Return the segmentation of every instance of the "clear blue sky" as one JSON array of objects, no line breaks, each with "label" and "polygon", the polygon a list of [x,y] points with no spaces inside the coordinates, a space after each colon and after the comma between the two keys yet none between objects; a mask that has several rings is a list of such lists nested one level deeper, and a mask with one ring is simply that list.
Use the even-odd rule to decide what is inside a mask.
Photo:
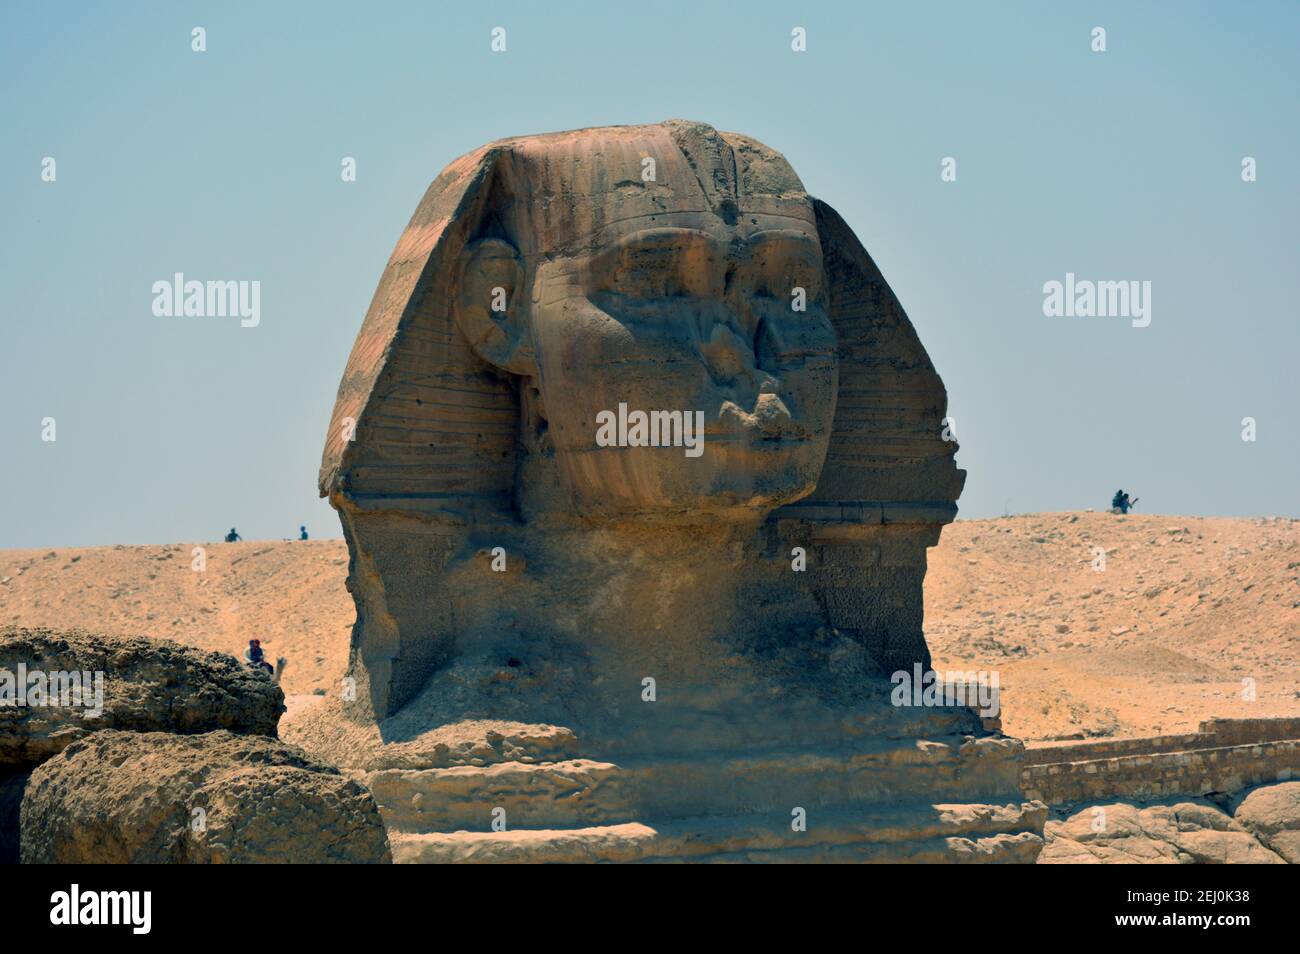
[{"label": "clear blue sky", "polygon": [[[319,454],[340,374],[384,263],[428,182],[453,158],[499,136],[683,117],[752,135],[786,154],[810,191],[831,203],[857,231],[905,306],[947,384],[968,477],[962,516],[1105,506],[1117,485],[1135,491],[1149,510],[1184,514],[1299,515],[1300,195],[1300,3],[1268,3],[635,3],[275,3],[5,3],[0,8],[0,548],[210,540],[234,524],[247,539],[288,537],[303,522],[317,536],[338,536],[338,519],[315,491]],[[154,318],[151,285],[179,271],[196,278],[260,280],[262,324]],[[1152,325],[1138,330],[1125,320],[1045,318],[1042,285],[1070,271],[1082,278],[1152,281]],[[341,157],[357,158],[358,182],[340,181]],[[508,52],[489,51],[492,27],[506,27]],[[1241,182],[1241,157],[1257,158],[1258,182]],[[807,28],[808,52],[790,51],[793,26]],[[1090,51],[1092,27],[1107,28],[1107,53]],[[957,182],[940,182],[942,157],[957,158]],[[192,27],[207,29],[207,53],[191,52]],[[1240,440],[1244,416],[1257,419],[1258,441]],[[44,156],[56,158],[57,182],[40,181]],[[42,418],[57,419],[57,441],[41,441]]]}]

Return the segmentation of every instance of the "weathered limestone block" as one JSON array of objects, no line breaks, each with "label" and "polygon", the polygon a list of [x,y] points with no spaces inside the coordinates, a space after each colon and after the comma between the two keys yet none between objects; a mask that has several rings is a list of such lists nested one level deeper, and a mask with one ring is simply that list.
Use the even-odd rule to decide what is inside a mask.
[{"label": "weathered limestone block", "polygon": [[391,861],[385,830],[374,801],[363,787],[308,758],[301,750],[264,737],[218,731],[195,736],[105,730],[73,743],[33,772],[21,808],[21,857],[23,863],[385,863]]},{"label": "weathered limestone block", "polygon": [[1279,864],[1286,862],[1239,823],[1208,801],[1190,800],[1143,806],[1124,803],[1113,803],[1085,806],[1063,821],[1048,821],[1045,828],[1047,842],[1038,858],[1038,864],[1082,863],[1087,864],[1232,864],[1236,863]]},{"label": "weathered limestone block", "polygon": [[418,834],[397,832],[392,838],[395,863],[540,863],[688,861],[693,862],[845,862],[874,863],[1032,863],[1040,848],[1044,809],[1043,805],[939,805],[884,807],[866,813],[814,814],[806,831],[792,831],[789,826],[754,816],[723,818],[694,817],[650,826],[633,822],[599,826],[525,830],[490,833],[470,830]]},{"label": "weathered limestone block", "polygon": [[1234,819],[1290,864],[1300,863],[1300,782],[1290,781],[1256,788],[1239,799],[1233,815]]},{"label": "weathered limestone block", "polygon": [[[25,674],[29,697],[20,704],[11,683],[8,695],[16,704],[0,706],[0,771],[32,768],[56,754],[74,740],[101,729],[198,733],[219,730],[275,736],[283,705],[283,691],[269,679],[226,654],[203,651],[168,640],[11,628],[0,633],[0,703],[6,699],[6,672],[13,681]],[[61,691],[67,683],[62,674],[78,674],[88,689],[79,693]],[[51,687],[39,698],[30,692],[36,684]],[[102,687],[102,699],[95,696],[95,686]]]}]

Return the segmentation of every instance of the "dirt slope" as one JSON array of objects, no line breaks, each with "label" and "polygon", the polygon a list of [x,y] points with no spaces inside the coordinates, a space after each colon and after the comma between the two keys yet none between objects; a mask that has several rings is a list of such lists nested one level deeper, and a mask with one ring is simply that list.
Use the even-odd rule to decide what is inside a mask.
[{"label": "dirt slope", "polygon": [[[309,693],[333,684],[344,668],[354,608],[346,589],[347,553],[342,541],[212,543],[0,552],[0,591],[0,623],[85,628],[93,632],[167,637],[198,647],[241,655],[249,638],[260,638],[270,659],[283,655],[289,659],[283,682],[286,693]],[[193,569],[193,547],[203,547],[206,563],[203,573]]]},{"label": "dirt slope", "polygon": [[[1300,715],[1300,521],[1066,513],[959,522],[945,529],[940,546],[932,551],[926,593],[927,636],[938,668],[998,670],[1003,688],[1004,728],[1026,739],[1090,735],[1132,735],[1193,730],[1200,720],[1215,715]],[[251,636],[262,638],[270,656],[286,655],[285,692],[308,693],[334,686],[344,667],[354,609],[345,588],[347,553],[340,541],[207,543],[205,572],[193,570],[192,544],[0,552],[0,622],[168,637],[199,647],[239,654]],[[1254,679],[1255,701],[1243,700],[1243,679]],[[1095,547],[1106,549],[1105,570],[1094,570]]]},{"label": "dirt slope", "polygon": [[[1004,691],[1004,729],[1025,739],[1087,735],[1133,735],[1189,731],[1208,716],[1300,715],[1300,521],[1065,513],[958,522],[944,530],[941,545],[932,552],[926,587],[926,632],[937,667],[999,669]],[[1247,678],[1254,681],[1255,701],[1243,698]],[[1105,550],[1104,569],[1094,569],[1097,547]]]}]

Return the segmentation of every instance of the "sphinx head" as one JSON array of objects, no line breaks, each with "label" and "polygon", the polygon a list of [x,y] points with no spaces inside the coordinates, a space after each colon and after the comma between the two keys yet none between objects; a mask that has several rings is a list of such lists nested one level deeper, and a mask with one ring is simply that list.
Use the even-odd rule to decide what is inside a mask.
[{"label": "sphinx head", "polygon": [[477,356],[493,370],[519,379],[524,487],[517,488],[527,510],[572,513],[589,518],[707,514],[759,515],[813,492],[826,455],[836,395],[835,335],[827,313],[822,255],[813,204],[782,157],[751,141],[696,124],[672,122],[650,127],[617,127],[511,141],[495,159],[476,225],[453,265],[455,325]]},{"label": "sphinx head", "polygon": [[[351,671],[370,686],[361,696],[380,715],[395,711],[441,669],[518,637],[583,645],[608,686],[664,663],[646,659],[666,646],[683,679],[701,678],[703,659],[726,667],[740,639],[830,629],[852,634],[887,666],[927,659],[919,618],[925,550],[954,513],[962,478],[941,428],[947,394],[906,316],[861,243],[830,205],[811,198],[782,156],[756,141],[697,123],[669,122],[505,139],[453,161],[429,187],[387,264],[343,374],[322,458],[319,487],[340,512],[351,555],[349,586],[358,604]],[[785,545],[819,548],[808,573],[791,574]],[[673,523],[678,533],[639,532],[648,521]],[[781,508],[762,533],[754,526]]]}]

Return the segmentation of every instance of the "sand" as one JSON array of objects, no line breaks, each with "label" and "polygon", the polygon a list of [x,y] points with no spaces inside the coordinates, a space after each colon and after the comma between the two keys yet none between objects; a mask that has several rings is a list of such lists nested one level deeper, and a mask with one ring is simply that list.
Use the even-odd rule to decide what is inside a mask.
[{"label": "sand", "polygon": [[[958,522],[944,530],[940,546],[933,550],[926,585],[926,634],[938,669],[997,671],[1003,687],[1003,729],[1026,740],[1184,732],[1208,717],[1300,715],[1300,520],[1061,513]],[[0,623],[84,628],[98,632],[168,637],[197,647],[240,654],[251,637],[261,638],[270,657],[288,657],[283,686],[289,694],[325,693],[343,676],[354,609],[345,587],[348,554],[341,540],[185,544],[0,551]],[[194,546],[205,548],[205,571],[192,569]],[[1096,546],[1106,549],[1105,570],[1094,570]]]}]

